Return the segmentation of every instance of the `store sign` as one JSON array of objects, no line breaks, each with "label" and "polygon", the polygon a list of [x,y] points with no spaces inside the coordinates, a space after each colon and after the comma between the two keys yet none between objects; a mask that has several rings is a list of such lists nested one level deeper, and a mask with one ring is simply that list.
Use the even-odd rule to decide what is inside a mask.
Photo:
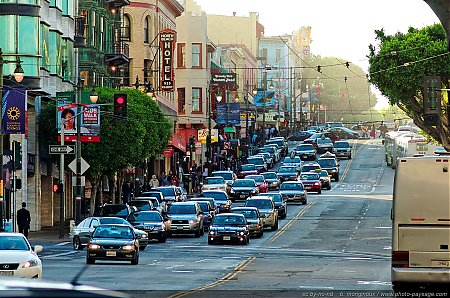
[{"label": "store sign", "polygon": [[163,151],[164,158],[165,157],[167,157],[168,158],[172,156],[174,152],[174,151],[173,147],[169,146]]},{"label": "store sign", "polygon": [[236,74],[234,73],[214,73],[216,74],[212,74],[211,81],[212,84],[222,86],[232,86],[236,85]]},{"label": "store sign", "polygon": [[174,89],[174,69],[173,65],[174,57],[174,51],[176,39],[176,31],[169,29],[165,29],[160,32],[160,48],[162,59],[161,76],[160,87],[162,91],[168,92],[172,92]]},{"label": "store sign", "polygon": [[[207,129],[199,129],[198,132],[198,141],[204,144],[206,144],[206,139],[209,133],[209,130]],[[219,142],[218,141],[218,129],[211,129],[211,143]]]}]

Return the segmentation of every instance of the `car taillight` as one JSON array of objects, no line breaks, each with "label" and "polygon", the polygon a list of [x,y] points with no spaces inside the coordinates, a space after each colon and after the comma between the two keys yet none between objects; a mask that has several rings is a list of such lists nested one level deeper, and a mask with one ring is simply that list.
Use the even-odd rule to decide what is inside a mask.
[{"label": "car taillight", "polygon": [[409,251],[393,251],[392,254],[392,267],[408,268],[409,266]]}]

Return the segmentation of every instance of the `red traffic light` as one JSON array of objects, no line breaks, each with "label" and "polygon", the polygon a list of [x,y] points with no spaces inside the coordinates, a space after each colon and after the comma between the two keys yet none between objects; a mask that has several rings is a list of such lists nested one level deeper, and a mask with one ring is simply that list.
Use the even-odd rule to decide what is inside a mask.
[{"label": "red traffic light", "polygon": [[63,184],[55,182],[53,184],[53,193],[62,193],[63,191]]},{"label": "red traffic light", "polygon": [[116,99],[116,103],[120,105],[122,105],[124,102],[125,101],[123,97],[117,97]]},{"label": "red traffic light", "polygon": [[127,94],[114,94],[114,115],[116,118],[121,120],[127,117]]}]

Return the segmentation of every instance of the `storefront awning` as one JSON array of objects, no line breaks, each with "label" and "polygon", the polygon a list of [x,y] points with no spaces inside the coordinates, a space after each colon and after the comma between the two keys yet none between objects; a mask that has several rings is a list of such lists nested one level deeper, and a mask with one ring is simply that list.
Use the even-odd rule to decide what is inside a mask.
[{"label": "storefront awning", "polygon": [[186,152],[186,143],[184,139],[178,135],[176,134],[172,134],[170,139],[169,140],[168,145],[171,146],[172,146],[182,151],[182,152]]}]

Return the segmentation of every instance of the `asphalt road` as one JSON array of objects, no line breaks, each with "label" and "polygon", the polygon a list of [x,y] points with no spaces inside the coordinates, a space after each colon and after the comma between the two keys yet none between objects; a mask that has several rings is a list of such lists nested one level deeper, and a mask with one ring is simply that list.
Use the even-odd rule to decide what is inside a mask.
[{"label": "asphalt road", "polygon": [[[340,182],[334,182],[331,191],[324,190],[321,195],[308,194],[308,205],[288,205],[288,218],[280,221],[280,229],[274,232],[267,230],[261,239],[251,238],[249,246],[227,245],[207,245],[206,235],[200,238],[189,236],[178,236],[169,239],[165,244],[155,243],[149,244],[146,250],[141,252],[139,265],[135,266],[125,263],[99,262],[94,265],[85,266],[86,251],[73,251],[69,242],[44,244],[45,250],[42,254],[44,270],[44,279],[69,282],[82,271],[77,283],[86,284],[121,291],[133,290],[132,296],[188,297],[209,296],[229,296],[230,291],[234,291],[232,296],[247,296],[255,293],[259,296],[286,296],[290,293],[296,296],[302,291],[354,290],[370,290],[379,291],[390,290],[390,249],[391,223],[389,218],[394,171],[384,165],[384,151],[380,140],[358,140],[354,147],[354,157],[351,161],[343,160],[340,167],[341,177]],[[290,143],[290,148],[295,148],[295,143]]]}]

